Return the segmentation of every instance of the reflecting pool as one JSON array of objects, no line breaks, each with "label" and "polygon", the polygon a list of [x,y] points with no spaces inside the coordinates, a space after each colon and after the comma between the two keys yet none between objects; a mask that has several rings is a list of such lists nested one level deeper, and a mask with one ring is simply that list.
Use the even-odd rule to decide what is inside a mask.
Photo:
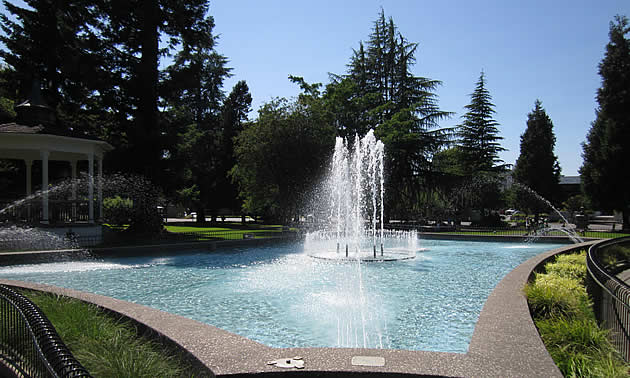
[{"label": "reflecting pool", "polygon": [[218,249],[212,252],[186,251],[169,255],[109,258],[75,262],[58,262],[0,267],[0,277],[55,285],[99,294],[145,305],[201,321],[273,347],[361,347],[418,350],[465,353],[484,302],[497,283],[512,269],[536,254],[562,246],[557,244],[477,242],[418,240],[418,249],[415,259],[373,262],[323,260],[311,257],[301,243],[287,243],[265,246]]}]

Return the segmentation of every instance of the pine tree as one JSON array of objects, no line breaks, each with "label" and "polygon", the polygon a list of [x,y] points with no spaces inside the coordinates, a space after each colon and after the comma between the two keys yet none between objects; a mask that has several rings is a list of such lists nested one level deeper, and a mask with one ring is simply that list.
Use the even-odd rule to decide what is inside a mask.
[{"label": "pine tree", "polygon": [[630,25],[627,17],[618,15],[610,25],[609,38],[604,58],[599,66],[599,73],[602,78],[602,84],[597,93],[598,106],[596,119],[592,124],[583,147],[583,164],[580,169],[583,185],[583,190],[592,204],[602,210],[617,210],[623,212],[624,229],[630,228],[630,193],[627,189],[630,184],[630,172],[627,168],[630,164],[630,37]]},{"label": "pine tree", "polygon": [[559,188],[560,168],[557,158],[554,153],[556,139],[553,130],[553,124],[539,100],[536,100],[534,109],[528,114],[527,127],[525,131],[521,136],[520,149],[520,154],[516,162],[513,174],[516,181],[527,186],[542,196],[551,201],[557,198]]},{"label": "pine tree", "polygon": [[478,80],[474,91],[471,95],[471,103],[465,106],[468,111],[462,116],[463,120],[462,124],[458,126],[459,150],[461,154],[462,162],[462,170],[468,175],[473,175],[482,172],[490,172],[504,169],[503,161],[499,158],[498,153],[505,150],[501,147],[499,141],[503,139],[499,136],[498,123],[491,117],[495,112],[491,96],[486,87],[485,73],[482,71]]},{"label": "pine tree", "polygon": [[221,112],[221,147],[220,154],[222,158],[219,164],[219,181],[216,186],[218,190],[214,199],[215,207],[226,207],[236,211],[240,210],[240,202],[238,198],[238,186],[229,178],[229,173],[236,162],[234,151],[234,140],[243,130],[248,119],[248,114],[250,110],[252,99],[249,89],[245,81],[238,81],[224,102]]},{"label": "pine tree", "polygon": [[13,91],[17,87],[16,99],[18,103],[28,98],[34,82],[40,83],[43,97],[47,104],[57,111],[57,117],[65,128],[77,131],[97,131],[88,127],[94,123],[86,119],[96,109],[92,106],[99,87],[99,80],[103,72],[101,52],[102,45],[95,32],[99,22],[94,2],[87,0],[68,2],[33,0],[27,0],[24,7],[4,1],[4,5],[13,18],[5,14],[0,15],[4,35],[0,36],[0,40],[5,46],[0,55],[6,64],[11,76],[7,83]]},{"label": "pine tree", "polygon": [[212,33],[214,22],[212,17],[208,17],[191,33],[183,34],[180,42],[181,48],[175,56],[171,65],[166,68],[161,90],[164,106],[164,113],[172,117],[166,125],[169,138],[179,142],[171,146],[172,154],[171,165],[173,170],[175,189],[181,193],[195,193],[194,206],[200,222],[205,220],[204,210],[210,210],[212,217],[216,217],[219,209],[236,206],[236,196],[227,177],[228,172],[234,163],[231,142],[226,142],[224,138],[233,138],[234,128],[239,128],[234,122],[242,122],[243,110],[239,106],[250,106],[235,103],[248,95],[251,102],[247,86],[244,82],[239,82],[237,93],[226,99],[223,89],[223,81],[230,76],[231,68],[227,67],[227,58],[216,51],[215,47],[217,39]]},{"label": "pine tree", "polygon": [[421,209],[422,193],[428,190],[431,172],[431,157],[448,142],[448,130],[440,129],[439,122],[452,114],[439,109],[436,91],[440,81],[414,75],[411,71],[414,64],[418,44],[409,42],[398,30],[392,18],[386,18],[382,9],[366,43],[361,43],[351,58],[346,75],[333,76],[333,82],[326,87],[325,101],[337,118],[336,122],[339,134],[353,139],[355,133],[362,137],[371,127],[386,146],[387,165],[390,173],[387,183],[389,207],[391,216],[409,216]]},{"label": "pine tree", "polygon": [[[171,0],[127,0],[123,1],[100,2],[100,14],[103,19],[101,37],[109,47],[108,54],[111,65],[113,87],[106,94],[115,104],[115,111],[119,113],[118,120],[126,124],[125,132],[128,143],[127,154],[135,157],[132,169],[145,174],[154,180],[158,180],[163,163],[163,153],[169,141],[162,138],[165,124],[158,108],[160,80],[159,62],[162,56],[171,55],[175,49],[183,45],[195,45],[212,44],[212,38],[209,34],[213,25],[211,18],[206,18],[208,4],[206,0],[183,1]],[[159,42],[162,37],[168,42],[161,48]]]}]

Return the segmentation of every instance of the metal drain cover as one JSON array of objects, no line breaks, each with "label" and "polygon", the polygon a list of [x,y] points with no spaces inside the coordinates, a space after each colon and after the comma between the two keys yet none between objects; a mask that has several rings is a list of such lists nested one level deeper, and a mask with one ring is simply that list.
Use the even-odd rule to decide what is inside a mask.
[{"label": "metal drain cover", "polygon": [[385,358],[376,356],[353,356],[351,362],[352,366],[362,366],[379,367],[383,367],[385,364]]}]

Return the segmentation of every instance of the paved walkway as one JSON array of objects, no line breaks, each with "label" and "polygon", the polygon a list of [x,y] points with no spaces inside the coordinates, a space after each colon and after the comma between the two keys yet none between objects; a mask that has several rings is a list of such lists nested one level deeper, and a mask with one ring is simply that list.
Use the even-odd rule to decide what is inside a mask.
[{"label": "paved walkway", "polygon": [[618,278],[630,286],[630,269],[629,269],[617,274],[617,278]]}]

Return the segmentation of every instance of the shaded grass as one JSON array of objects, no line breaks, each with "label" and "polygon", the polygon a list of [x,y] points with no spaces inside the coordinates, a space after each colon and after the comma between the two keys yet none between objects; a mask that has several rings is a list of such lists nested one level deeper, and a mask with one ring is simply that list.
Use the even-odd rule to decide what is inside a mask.
[{"label": "shaded grass", "polygon": [[629,377],[628,367],[608,340],[608,331],[599,327],[592,309],[592,302],[588,295],[584,284],[586,277],[586,251],[580,253],[557,256],[555,261],[545,264],[545,273],[536,273],[534,281],[527,284],[524,290],[527,297],[531,313],[543,341],[557,366],[566,377]]},{"label": "shaded grass", "polygon": [[95,377],[175,377],[190,376],[192,368],[181,355],[164,345],[144,337],[139,337],[136,328],[128,321],[114,319],[95,306],[71,298],[45,293],[26,291],[22,293],[33,301],[45,314],[54,326],[62,339],[79,362]]}]

